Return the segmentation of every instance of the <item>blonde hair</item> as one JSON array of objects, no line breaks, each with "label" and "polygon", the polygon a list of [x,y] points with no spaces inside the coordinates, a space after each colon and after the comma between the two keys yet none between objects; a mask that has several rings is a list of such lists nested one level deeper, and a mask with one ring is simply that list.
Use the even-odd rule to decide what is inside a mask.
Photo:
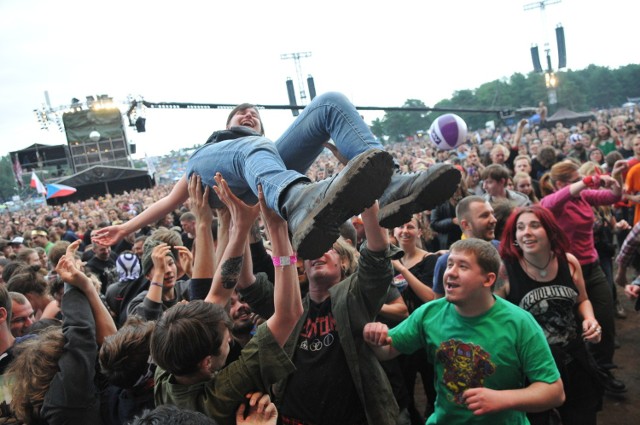
[{"label": "blonde hair", "polygon": [[358,252],[353,245],[349,244],[342,236],[333,244],[333,248],[339,256],[341,260],[341,266],[343,278],[348,277],[356,271],[358,264],[359,253]]},{"label": "blonde hair", "polygon": [[602,174],[603,171],[602,168],[595,163],[590,161],[588,161],[580,166],[578,170],[579,174],[583,176],[588,176],[594,174]]},{"label": "blonde hair", "polygon": [[[532,182],[533,180],[529,174],[522,172],[517,172],[513,177],[513,181],[515,190],[518,190],[518,183],[522,180],[529,178]],[[538,203],[539,201],[532,186],[532,188],[531,193],[527,195],[530,199],[532,203]]]}]

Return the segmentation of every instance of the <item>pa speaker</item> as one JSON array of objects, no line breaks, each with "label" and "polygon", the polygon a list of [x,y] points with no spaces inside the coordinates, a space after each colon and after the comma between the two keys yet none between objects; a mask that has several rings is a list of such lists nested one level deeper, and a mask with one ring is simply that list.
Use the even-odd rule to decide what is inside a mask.
[{"label": "pa speaker", "polygon": [[[286,82],[287,91],[289,100],[289,104],[292,106],[297,106],[296,98],[294,89],[293,82],[290,78]],[[293,108],[292,111],[293,116],[298,116],[299,112],[297,108]]]},{"label": "pa speaker", "polygon": [[566,66],[566,48],[564,34],[564,30],[562,26],[557,26],[555,32],[556,30],[556,34],[558,53],[558,69],[565,68]]},{"label": "pa speaker", "polygon": [[538,73],[542,73],[543,72],[540,61],[539,57],[538,46],[534,46],[532,47],[531,48],[531,56],[534,69],[534,72]]},{"label": "pa speaker", "polygon": [[316,95],[316,91],[313,77],[311,76],[310,75],[307,79],[307,83],[309,91],[310,99],[312,100],[314,99]]},{"label": "pa speaker", "polygon": [[146,118],[140,117],[138,117],[135,123],[136,131],[140,133],[146,131]]}]

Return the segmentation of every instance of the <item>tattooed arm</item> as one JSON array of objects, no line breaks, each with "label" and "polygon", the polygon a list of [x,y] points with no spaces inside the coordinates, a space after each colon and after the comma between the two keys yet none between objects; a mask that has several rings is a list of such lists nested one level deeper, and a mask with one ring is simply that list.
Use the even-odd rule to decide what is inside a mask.
[{"label": "tattooed arm", "polygon": [[230,297],[243,271],[243,262],[247,261],[245,257],[245,248],[250,230],[259,213],[259,205],[249,206],[237,198],[231,191],[219,172],[215,177],[216,183],[214,189],[221,201],[225,203],[229,211],[231,219],[228,244],[221,258],[213,279],[213,283],[205,301],[225,306]]}]

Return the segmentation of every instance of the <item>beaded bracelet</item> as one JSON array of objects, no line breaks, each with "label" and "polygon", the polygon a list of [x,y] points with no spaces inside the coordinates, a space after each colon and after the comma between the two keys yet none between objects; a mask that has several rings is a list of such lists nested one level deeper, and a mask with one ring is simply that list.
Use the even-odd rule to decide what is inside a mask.
[{"label": "beaded bracelet", "polygon": [[272,257],[273,265],[276,267],[282,267],[292,265],[296,265],[297,261],[297,257],[294,253],[294,255],[288,256],[283,256],[275,257],[277,256]]}]

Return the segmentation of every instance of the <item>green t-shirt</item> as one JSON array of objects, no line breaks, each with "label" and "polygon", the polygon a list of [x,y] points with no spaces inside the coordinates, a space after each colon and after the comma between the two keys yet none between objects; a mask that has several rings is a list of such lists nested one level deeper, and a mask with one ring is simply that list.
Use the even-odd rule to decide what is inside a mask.
[{"label": "green t-shirt", "polygon": [[484,387],[499,390],[525,388],[525,381],[552,383],[558,380],[560,376],[541,328],[529,313],[496,296],[496,302],[485,314],[471,318],[458,315],[454,305],[443,299],[424,304],[390,332],[394,348],[403,353],[411,353],[422,347],[426,349],[428,357],[435,367],[437,397],[435,403],[435,411],[430,417],[426,424],[529,424],[524,412],[508,410],[492,414],[476,416],[464,404],[462,395],[465,390],[476,387]]},{"label": "green t-shirt", "polygon": [[616,150],[616,144],[614,140],[610,138],[611,139],[602,140],[598,142],[597,146],[602,152],[604,156]]}]

